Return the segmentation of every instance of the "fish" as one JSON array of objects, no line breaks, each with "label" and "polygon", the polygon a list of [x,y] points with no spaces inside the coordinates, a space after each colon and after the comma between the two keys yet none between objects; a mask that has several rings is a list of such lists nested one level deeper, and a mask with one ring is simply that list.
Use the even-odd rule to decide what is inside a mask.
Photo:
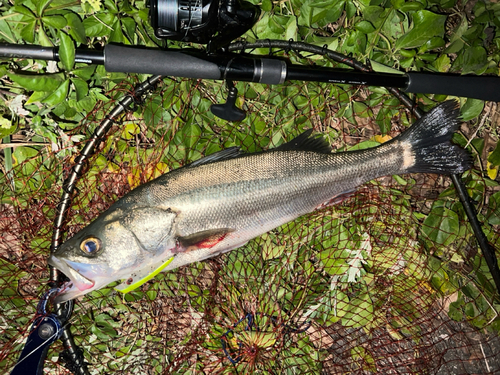
[{"label": "fish", "polygon": [[467,151],[450,141],[459,124],[459,104],[455,101],[446,101],[434,107],[405,131],[392,139],[375,147],[356,151],[333,152],[327,141],[308,130],[281,146],[263,152],[245,153],[235,146],[210,155],[183,167],[168,172],[136,188],[118,200],[92,222],[61,245],[48,259],[48,263],[62,272],[68,279],[59,288],[55,303],[61,303],[87,294],[118,280],[123,280],[115,289],[122,292],[128,292],[162,272],[211,258],[242,246],[252,239],[299,217],[336,202],[366,182],[383,176],[416,173],[458,174],[470,168],[472,160]]}]

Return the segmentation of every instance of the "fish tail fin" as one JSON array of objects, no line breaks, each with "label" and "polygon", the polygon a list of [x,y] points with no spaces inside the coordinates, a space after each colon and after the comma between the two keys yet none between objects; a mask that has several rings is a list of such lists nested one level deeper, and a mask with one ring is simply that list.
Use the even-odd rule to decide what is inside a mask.
[{"label": "fish tail fin", "polygon": [[443,174],[454,174],[461,173],[470,168],[472,161],[471,156],[462,148],[450,142],[454,132],[458,129],[460,123],[458,119],[459,109],[458,102],[451,100],[442,103],[435,107],[416,122],[406,131],[394,139],[394,141],[399,141],[403,147],[404,153],[404,172],[436,173]]}]

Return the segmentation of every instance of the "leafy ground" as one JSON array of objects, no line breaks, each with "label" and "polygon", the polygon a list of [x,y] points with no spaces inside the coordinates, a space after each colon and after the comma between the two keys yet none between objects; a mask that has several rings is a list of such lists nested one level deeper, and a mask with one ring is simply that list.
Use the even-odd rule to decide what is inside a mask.
[{"label": "leafy ground", "polygon": [[[360,191],[353,202],[318,212],[259,238],[237,253],[163,276],[143,289],[121,298],[108,289],[93,294],[75,313],[76,340],[87,352],[103,358],[93,368],[128,372],[139,359],[146,363],[152,352],[164,352],[163,362],[155,358],[148,364],[150,373],[166,371],[196,372],[201,365],[228,374],[228,356],[243,358],[233,371],[258,370],[263,373],[310,372],[371,372],[392,369],[386,354],[367,345],[369,338],[376,346],[393,339],[404,363],[419,358],[424,365],[408,365],[411,371],[440,368],[427,357],[444,353],[428,349],[435,339],[472,326],[469,342],[477,327],[496,337],[500,326],[498,297],[450,182],[442,177],[422,176],[378,180]],[[22,341],[15,341],[19,329],[26,329],[47,274],[44,266],[51,234],[51,224],[64,176],[83,142],[115,102],[146,76],[107,72],[101,67],[74,63],[74,50],[83,46],[99,49],[110,42],[156,47],[166,44],[153,38],[144,1],[43,1],[1,3],[0,38],[4,42],[59,46],[61,63],[14,59],[1,61],[0,120],[2,230],[0,279],[5,306],[1,317],[11,325],[4,329],[4,354]],[[154,94],[116,125],[79,187],[80,194],[72,209],[69,233],[74,233],[125,192],[159,174],[229,146],[238,145],[250,152],[273,147],[310,126],[323,133],[339,151],[364,141],[361,147],[369,147],[384,139],[377,136],[395,136],[413,119],[385,89],[294,83],[275,88],[238,82],[239,104],[249,112],[243,123],[228,123],[212,116],[209,105],[222,102],[225,92],[223,84],[166,78]],[[500,45],[500,4],[492,1],[266,1],[257,2],[264,12],[256,26],[243,37],[250,42],[256,39],[292,39],[330,48],[371,64],[373,68],[499,75]],[[500,160],[498,104],[460,97],[463,125],[455,140],[473,153],[476,168],[463,175],[489,240],[499,248],[500,196],[497,173]],[[335,64],[319,56],[282,52],[295,62],[330,66]],[[447,97],[421,94],[412,98],[422,109],[429,109]],[[482,351],[484,373],[499,368],[492,340],[489,354]],[[430,321],[420,306],[440,306]],[[249,331],[248,312],[258,317]],[[481,357],[480,349],[468,351],[470,356]],[[455,336],[455,347],[468,347]],[[473,337],[488,344],[489,336]],[[305,330],[310,335],[289,334]],[[224,344],[231,353],[223,356]],[[338,363],[331,369],[323,363]]]}]

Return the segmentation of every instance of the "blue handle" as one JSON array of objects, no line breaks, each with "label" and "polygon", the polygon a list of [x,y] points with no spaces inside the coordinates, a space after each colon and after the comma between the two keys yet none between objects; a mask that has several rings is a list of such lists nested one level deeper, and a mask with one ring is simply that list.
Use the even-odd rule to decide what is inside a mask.
[{"label": "blue handle", "polygon": [[32,329],[17,363],[10,375],[43,375],[43,365],[50,345],[59,338],[62,332],[61,325],[56,315],[50,313],[50,315],[38,317],[33,324]]}]

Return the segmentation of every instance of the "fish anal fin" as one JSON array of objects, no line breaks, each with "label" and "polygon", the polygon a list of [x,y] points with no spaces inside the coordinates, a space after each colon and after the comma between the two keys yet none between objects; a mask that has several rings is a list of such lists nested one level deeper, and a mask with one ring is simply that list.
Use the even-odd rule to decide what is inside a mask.
[{"label": "fish anal fin", "polygon": [[327,201],[323,203],[316,207],[316,210],[322,209],[326,207],[332,206],[340,203],[348,199],[353,196],[356,192],[358,190],[355,189],[344,192],[340,193],[341,194],[336,195]]},{"label": "fish anal fin", "polygon": [[200,249],[207,249],[211,248],[215,246],[223,240],[224,240],[229,233],[234,232],[234,229],[230,228],[217,228],[194,233],[187,236],[177,237],[178,245],[177,249],[173,252],[182,252],[195,250]]}]

